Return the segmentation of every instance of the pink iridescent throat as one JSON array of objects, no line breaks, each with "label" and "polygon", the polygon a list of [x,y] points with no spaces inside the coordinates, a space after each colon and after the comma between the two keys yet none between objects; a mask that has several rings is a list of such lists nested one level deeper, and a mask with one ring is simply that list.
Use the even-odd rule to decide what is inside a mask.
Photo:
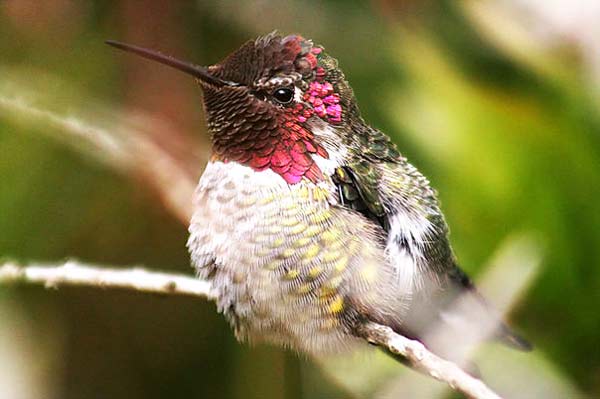
[{"label": "pink iridescent throat", "polygon": [[276,147],[269,160],[255,153],[249,165],[259,169],[267,167],[280,175],[291,185],[301,181],[303,177],[315,183],[323,179],[323,174],[314,161],[313,154],[328,159],[328,152],[314,140],[314,136],[305,126],[306,121],[315,115],[332,123],[341,123],[341,113],[340,98],[330,82],[325,81],[325,70],[318,66],[317,55],[321,53],[322,49],[314,46],[304,57],[309,62],[311,69],[315,72],[316,80],[311,82],[309,88],[302,99],[310,105],[298,104],[292,108],[287,108],[280,120],[280,126],[281,140]]},{"label": "pink iridescent throat", "polygon": [[[326,72],[323,68],[318,66],[317,56],[321,53],[322,49],[314,46],[308,53],[302,56],[308,63],[315,76],[315,80],[311,82],[303,97],[304,103],[287,108],[277,115],[277,129],[274,135],[256,143],[239,159],[257,171],[269,169],[278,174],[289,184],[295,184],[305,178],[314,183],[321,181],[324,176],[312,157],[317,156],[328,159],[330,154],[316,141],[314,135],[306,126],[306,122],[312,117],[318,117],[332,124],[340,123],[342,119],[342,111],[339,94],[335,93],[333,85],[326,80]],[[289,43],[290,47],[295,45],[299,55],[300,47],[297,43]]]}]

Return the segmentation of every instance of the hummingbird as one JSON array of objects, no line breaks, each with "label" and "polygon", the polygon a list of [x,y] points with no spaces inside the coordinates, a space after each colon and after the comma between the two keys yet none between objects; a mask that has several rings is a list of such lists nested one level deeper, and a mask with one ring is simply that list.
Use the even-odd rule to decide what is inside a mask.
[{"label": "hummingbird", "polygon": [[[510,329],[477,290],[472,281],[459,267],[448,238],[448,229],[434,190],[425,176],[409,163],[388,136],[362,119],[353,91],[336,61],[323,47],[297,34],[284,36],[275,32],[247,42],[216,65],[205,67],[185,62],[149,49],[108,40],[107,44],[175,68],[194,77],[202,90],[204,108],[213,151],[195,191],[187,246],[199,278],[210,281],[217,298],[217,308],[226,317],[240,341],[260,342],[265,341],[310,354],[338,353],[364,342],[360,327],[371,322],[384,325],[403,335],[426,342],[428,331],[435,325],[454,342],[481,324],[493,325],[493,337],[517,349],[528,350],[531,344]],[[458,312],[452,305],[462,296],[474,304],[468,312]]]}]

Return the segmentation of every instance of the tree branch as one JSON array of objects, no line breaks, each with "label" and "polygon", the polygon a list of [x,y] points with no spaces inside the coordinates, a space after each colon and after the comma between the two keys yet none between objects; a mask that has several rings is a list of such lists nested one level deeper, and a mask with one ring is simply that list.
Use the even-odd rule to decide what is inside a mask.
[{"label": "tree branch", "polygon": [[[208,282],[181,275],[148,271],[140,268],[122,269],[99,268],[74,261],[68,261],[61,265],[31,265],[22,267],[10,262],[0,266],[0,285],[20,282],[42,284],[50,289],[63,285],[86,286],[105,288],[117,288],[169,295],[184,295],[213,300],[217,298]],[[481,381],[473,377],[454,364],[435,355],[426,349],[424,345],[417,341],[409,339],[396,333],[389,327],[373,323],[365,324],[360,332],[366,340],[406,359],[415,368],[461,392],[470,398],[479,399],[499,399],[501,398]]]},{"label": "tree branch", "polygon": [[501,398],[480,380],[472,376],[464,371],[454,363],[441,358],[428,350],[421,342],[407,338],[394,332],[392,329],[386,326],[374,323],[368,323],[361,328],[360,332],[365,339],[370,342],[388,350],[392,353],[401,356],[407,360],[412,368],[421,371],[435,379],[446,383],[452,388],[464,394],[469,398],[482,399],[499,399]]},{"label": "tree branch", "polygon": [[13,263],[6,263],[0,266],[0,284],[21,282],[41,284],[48,288],[55,288],[61,285],[87,286],[103,288],[118,288],[151,293],[192,296],[213,300],[216,299],[209,283],[192,277],[181,275],[148,271],[140,268],[122,269],[99,268],[74,261],[68,261],[61,265],[31,265],[24,267],[19,266]]}]

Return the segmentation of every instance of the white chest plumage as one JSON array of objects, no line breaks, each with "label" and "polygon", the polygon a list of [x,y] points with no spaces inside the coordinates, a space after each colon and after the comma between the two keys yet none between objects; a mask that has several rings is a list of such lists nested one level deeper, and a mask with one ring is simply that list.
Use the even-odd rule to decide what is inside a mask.
[{"label": "white chest plumage", "polygon": [[218,306],[234,326],[238,337],[256,340],[265,339],[304,350],[321,352],[340,349],[352,342],[348,318],[355,319],[359,308],[375,315],[402,317],[411,293],[398,291],[398,278],[395,267],[386,258],[383,233],[359,214],[336,206],[327,189],[306,181],[291,186],[271,171],[256,172],[250,168],[234,163],[213,162],[208,165],[197,189],[188,245],[193,261],[201,278],[211,279],[219,297]]}]

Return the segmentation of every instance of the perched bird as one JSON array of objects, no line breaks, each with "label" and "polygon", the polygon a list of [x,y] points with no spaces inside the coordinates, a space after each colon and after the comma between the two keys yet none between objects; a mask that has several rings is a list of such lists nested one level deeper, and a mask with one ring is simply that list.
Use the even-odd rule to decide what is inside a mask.
[{"label": "perched bird", "polygon": [[[273,33],[248,42],[215,66],[201,67],[147,49],[116,42],[108,44],[176,68],[194,76],[204,92],[204,104],[212,145],[212,156],[196,188],[188,247],[199,278],[209,280],[218,296],[217,305],[233,327],[239,340],[267,341],[312,354],[338,352],[361,341],[360,328],[365,322],[377,322],[411,338],[426,340],[428,330],[435,325],[455,340],[482,323],[492,323],[496,338],[516,348],[529,349],[529,344],[506,326],[476,290],[470,279],[458,266],[448,240],[448,230],[434,191],[425,177],[401,155],[388,136],[367,124],[362,118],[352,90],[337,63],[323,48],[298,35],[283,36]],[[451,304],[461,295],[474,304],[468,312],[457,312]]]}]

